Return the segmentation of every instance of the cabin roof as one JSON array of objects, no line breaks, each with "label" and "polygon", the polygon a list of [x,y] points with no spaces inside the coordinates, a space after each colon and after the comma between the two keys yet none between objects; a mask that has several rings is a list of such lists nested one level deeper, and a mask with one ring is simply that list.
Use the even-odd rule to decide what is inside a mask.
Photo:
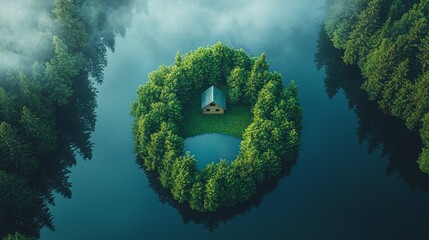
[{"label": "cabin roof", "polygon": [[201,94],[201,109],[202,109],[208,106],[210,103],[214,102],[225,110],[226,110],[226,98],[222,91],[216,87],[214,86],[212,86],[209,88]]}]

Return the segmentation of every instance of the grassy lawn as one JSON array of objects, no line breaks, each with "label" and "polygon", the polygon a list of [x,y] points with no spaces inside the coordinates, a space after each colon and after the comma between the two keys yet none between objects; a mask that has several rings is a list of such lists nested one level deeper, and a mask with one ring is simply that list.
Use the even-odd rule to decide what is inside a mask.
[{"label": "grassy lawn", "polygon": [[[189,105],[185,108],[184,115],[184,125],[182,128],[182,137],[186,138],[189,137],[209,133],[218,133],[230,135],[241,138],[245,128],[252,122],[252,114],[248,105],[240,104],[231,104],[227,97],[227,109],[223,115],[218,115],[202,114],[200,106],[201,106],[201,94],[206,88],[197,91],[197,93]],[[225,87],[220,87],[226,96],[228,95]]]}]

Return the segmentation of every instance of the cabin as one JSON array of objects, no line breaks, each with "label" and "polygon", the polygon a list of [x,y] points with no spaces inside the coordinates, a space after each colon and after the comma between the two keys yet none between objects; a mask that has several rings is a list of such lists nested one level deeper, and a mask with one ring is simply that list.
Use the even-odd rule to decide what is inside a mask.
[{"label": "cabin", "polygon": [[209,88],[201,94],[201,109],[203,114],[224,114],[226,109],[226,98],[222,91],[216,87],[212,86]]}]

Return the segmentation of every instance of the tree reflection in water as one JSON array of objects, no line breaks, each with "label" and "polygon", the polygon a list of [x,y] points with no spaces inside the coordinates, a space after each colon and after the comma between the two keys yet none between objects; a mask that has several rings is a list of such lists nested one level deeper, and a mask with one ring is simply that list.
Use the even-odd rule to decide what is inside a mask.
[{"label": "tree reflection in water", "polygon": [[[54,228],[48,204],[54,205],[54,193],[58,193],[67,198],[71,197],[71,184],[68,180],[71,166],[76,165],[76,154],[85,159],[92,159],[92,143],[90,138],[95,127],[96,117],[95,110],[97,105],[95,84],[103,82],[103,69],[107,65],[106,54],[108,49],[114,51],[115,37],[119,34],[123,35],[132,18],[132,11],[135,5],[134,0],[125,0],[121,1],[109,0],[101,2],[92,0],[78,1],[54,1],[44,0],[36,3],[21,4],[29,7],[18,14],[26,15],[30,22],[38,22],[30,17],[32,11],[38,16],[44,12],[52,25],[40,33],[47,41],[43,49],[47,52],[29,51],[28,56],[19,44],[9,44],[0,41],[0,50],[24,54],[26,60],[8,69],[0,68],[0,240],[6,235],[17,232],[33,237],[38,237],[40,230],[44,227]],[[12,23],[10,28],[18,32],[23,30]],[[40,47],[35,45],[28,48],[33,49]],[[13,42],[13,33],[8,39]]]},{"label": "tree reflection in water", "polygon": [[291,161],[284,161],[280,175],[276,178],[266,182],[261,186],[256,189],[258,189],[255,195],[245,202],[237,205],[236,207],[222,209],[216,212],[210,213],[203,213],[193,210],[186,204],[180,204],[174,199],[169,190],[162,187],[159,182],[157,175],[152,172],[146,171],[143,166],[141,166],[148,178],[149,185],[156,193],[163,204],[167,204],[177,209],[181,216],[183,223],[187,224],[190,222],[203,225],[207,230],[212,231],[218,227],[220,223],[225,223],[233,219],[239,215],[243,215],[250,211],[254,208],[258,208],[264,197],[274,191],[283,177],[290,175],[292,168],[296,164],[296,160]]},{"label": "tree reflection in water", "polygon": [[417,161],[422,145],[418,132],[414,132],[406,129],[404,122],[394,117],[388,115],[384,113],[378,108],[376,103],[369,101],[367,95],[360,87],[363,81],[363,79],[357,66],[344,64],[342,58],[343,54],[342,50],[335,49],[322,27],[318,42],[318,50],[315,56],[315,62],[316,66],[319,70],[323,68],[326,74],[324,81],[326,90],[329,98],[333,98],[341,89],[348,100],[349,108],[354,110],[357,116],[358,122],[357,134],[359,139],[359,144],[367,143],[369,154],[377,149],[381,150],[383,156],[386,156],[389,161],[387,166],[386,173],[389,176],[396,172],[411,189],[425,192],[429,192],[429,176],[421,172],[416,161]]}]

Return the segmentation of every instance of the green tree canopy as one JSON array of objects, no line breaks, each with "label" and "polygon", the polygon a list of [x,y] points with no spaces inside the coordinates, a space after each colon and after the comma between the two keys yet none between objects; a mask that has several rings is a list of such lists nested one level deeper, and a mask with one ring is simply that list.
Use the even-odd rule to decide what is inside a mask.
[{"label": "green tree canopy", "polygon": [[[346,64],[357,64],[365,79],[361,87],[368,93],[368,99],[377,102],[382,110],[387,113],[402,119],[410,130],[420,130],[423,140],[424,116],[429,112],[428,66],[429,3],[425,0],[400,1],[396,0],[391,1],[383,0],[360,0],[355,2],[347,0],[331,0],[328,17],[325,23],[325,29],[328,36],[336,48],[344,50],[343,59]],[[426,159],[427,151],[423,150],[419,163]],[[425,172],[429,172],[424,166],[420,165]]]},{"label": "green tree canopy", "polygon": [[[161,186],[169,190],[176,201],[180,204],[188,204],[191,209],[201,212],[213,212],[226,207],[232,207],[247,200],[256,192],[256,188],[268,180],[275,179],[280,174],[284,161],[295,159],[300,145],[299,136],[301,124],[301,110],[297,97],[297,85],[292,82],[285,89],[281,74],[269,72],[265,54],[256,59],[252,59],[241,50],[234,50],[220,43],[211,47],[200,48],[183,56],[176,55],[174,66],[162,66],[150,74],[148,82],[137,90],[137,100],[131,105],[131,113],[135,119],[133,129],[135,144],[135,151],[146,171],[157,174]],[[247,103],[253,107],[253,121],[245,131],[237,159],[231,162],[222,160],[218,163],[210,163],[201,170],[197,170],[195,157],[187,153],[183,155],[183,139],[178,134],[182,125],[182,109],[188,105],[190,98],[196,90],[212,84],[226,84],[229,91],[229,101]]]}]

